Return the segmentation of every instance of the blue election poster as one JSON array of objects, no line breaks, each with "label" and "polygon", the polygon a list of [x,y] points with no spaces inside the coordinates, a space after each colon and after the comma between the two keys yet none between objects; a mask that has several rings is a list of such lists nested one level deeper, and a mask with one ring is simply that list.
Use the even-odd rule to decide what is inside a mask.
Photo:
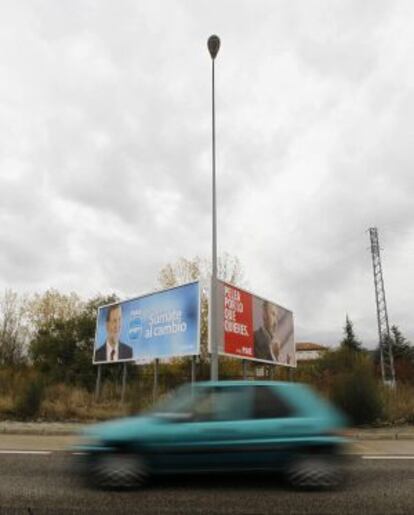
[{"label": "blue election poster", "polygon": [[200,314],[200,303],[199,282],[192,283],[118,303],[100,307],[98,311],[93,363],[107,363],[125,361],[145,362],[157,358],[166,358],[199,354]]}]

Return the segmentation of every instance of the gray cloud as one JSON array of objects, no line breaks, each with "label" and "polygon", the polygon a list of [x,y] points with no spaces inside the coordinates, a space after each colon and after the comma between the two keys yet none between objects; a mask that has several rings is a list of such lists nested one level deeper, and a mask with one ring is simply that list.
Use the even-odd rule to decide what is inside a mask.
[{"label": "gray cloud", "polygon": [[251,289],[295,311],[298,337],[334,344],[340,337],[346,312],[355,321],[356,329],[371,346],[376,340],[375,306],[366,228],[378,225],[384,248],[384,266],[390,315],[413,340],[412,308],[414,293],[407,280],[413,268],[406,249],[414,253],[412,150],[413,95],[411,3],[383,1],[368,2],[278,1],[165,2],[103,1],[59,3],[45,0],[34,2],[11,2],[0,7],[0,49],[0,73],[8,79],[0,82],[0,246],[0,286],[32,291],[49,287],[77,290],[84,294],[115,290],[128,296],[153,289],[159,268],[181,256],[210,255],[210,158],[210,62],[206,47],[207,36],[216,31],[223,39],[217,63],[217,149],[220,248],[241,257]]}]

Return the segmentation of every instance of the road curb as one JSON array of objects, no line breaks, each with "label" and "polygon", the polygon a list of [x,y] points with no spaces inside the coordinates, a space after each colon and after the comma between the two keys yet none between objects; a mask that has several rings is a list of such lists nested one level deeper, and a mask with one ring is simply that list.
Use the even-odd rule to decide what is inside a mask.
[{"label": "road curb", "polygon": [[397,440],[414,440],[414,434],[397,434],[396,437]]},{"label": "road curb", "polygon": [[1,429],[0,434],[7,435],[16,435],[39,436],[75,436],[79,431],[74,431],[64,430],[60,431],[38,430],[33,430],[31,429],[27,430]]},{"label": "road curb", "polygon": [[[100,421],[91,421],[87,423],[72,421],[57,421],[53,422],[41,421],[32,421],[2,420],[0,423],[0,434],[8,435],[49,436],[75,436],[84,429],[99,422]],[[344,436],[356,441],[363,440],[414,440],[414,426],[404,425],[391,427],[351,427],[344,430]]]},{"label": "road curb", "polygon": [[349,434],[350,437],[357,440],[396,440],[397,438],[397,434],[395,433],[357,433],[353,434]]},{"label": "road curb", "polygon": [[7,435],[48,436],[73,436],[75,435],[87,425],[85,424],[75,424],[77,423],[70,424],[50,423],[50,425],[46,423],[38,423],[10,422],[0,423],[0,435]]},{"label": "road curb", "polygon": [[[8,435],[47,436],[75,436],[87,425],[79,424],[78,427],[63,428],[39,427],[25,427],[22,423],[22,427],[14,427],[0,426],[0,434]],[[370,441],[379,440],[414,440],[414,432],[408,431],[390,432],[382,431],[384,432],[377,431],[373,432],[357,431],[355,432],[347,432],[346,436],[354,440],[366,440]]]},{"label": "road curb", "polygon": [[348,433],[348,437],[358,440],[414,440],[414,432],[407,432],[401,431],[403,432],[376,432],[368,433],[370,432],[352,433]]}]

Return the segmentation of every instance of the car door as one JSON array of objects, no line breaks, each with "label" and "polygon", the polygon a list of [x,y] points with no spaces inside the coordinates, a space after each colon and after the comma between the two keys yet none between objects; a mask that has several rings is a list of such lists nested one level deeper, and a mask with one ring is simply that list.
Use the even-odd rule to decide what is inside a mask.
[{"label": "car door", "polygon": [[278,393],[276,388],[268,385],[251,386],[252,407],[250,419],[244,425],[244,468],[278,468],[288,459],[292,452],[304,439],[309,430],[309,419],[300,415],[302,414],[282,396]]},{"label": "car door", "polygon": [[243,463],[243,450],[246,443],[246,425],[251,417],[252,388],[240,386],[213,386],[204,387],[200,392],[200,387],[196,388],[197,392],[188,417],[170,424],[170,436],[159,443],[159,457],[158,465],[164,469],[197,470],[238,469]]}]

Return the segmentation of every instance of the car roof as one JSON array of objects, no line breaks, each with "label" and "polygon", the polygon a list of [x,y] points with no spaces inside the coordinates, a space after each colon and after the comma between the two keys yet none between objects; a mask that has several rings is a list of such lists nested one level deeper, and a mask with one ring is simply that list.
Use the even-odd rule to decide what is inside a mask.
[{"label": "car roof", "polygon": [[250,380],[230,380],[226,381],[209,381],[195,382],[192,386],[196,388],[209,387],[218,387],[222,388],[231,387],[249,387],[266,386],[276,390],[289,402],[304,416],[308,416],[315,417],[316,415],[324,417],[330,417],[336,420],[341,424],[345,423],[343,417],[332,404],[328,402],[310,386],[306,384],[297,382],[277,381],[266,380],[262,381]]},{"label": "car roof", "polygon": [[205,387],[218,386],[222,387],[231,386],[231,387],[238,386],[268,386],[272,387],[279,386],[285,386],[294,387],[298,385],[304,386],[300,383],[295,383],[283,381],[272,381],[242,380],[230,380],[226,381],[206,381],[196,382],[192,385],[196,387],[201,386]]}]

